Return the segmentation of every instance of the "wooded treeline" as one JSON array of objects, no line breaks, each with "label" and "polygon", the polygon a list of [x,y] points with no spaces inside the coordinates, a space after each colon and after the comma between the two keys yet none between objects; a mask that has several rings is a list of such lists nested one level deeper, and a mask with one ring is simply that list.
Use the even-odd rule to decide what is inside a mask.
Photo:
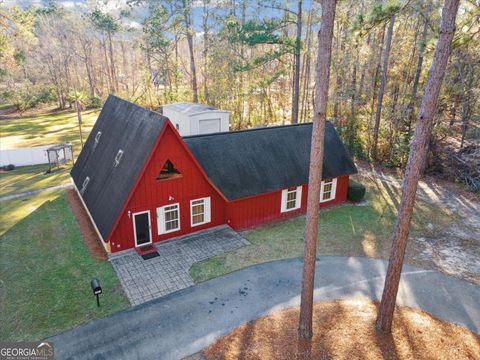
[{"label": "wooded treeline", "polygon": [[[121,9],[109,7],[107,2],[89,3],[80,9],[67,9],[54,2],[43,8],[1,8],[0,67],[2,103],[15,103],[20,110],[45,102],[55,101],[61,109],[70,106],[72,92],[82,91],[86,96],[85,104],[94,107],[100,105],[109,92],[152,108],[175,101],[200,101],[231,111],[232,128],[310,121],[313,115],[314,80],[320,7],[312,1],[184,0],[157,1],[151,0],[129,0]],[[351,153],[358,157],[378,161],[391,166],[405,166],[425,81],[437,39],[441,2],[435,0],[361,1],[346,0],[338,3],[333,35],[330,98],[327,116],[338,129]],[[460,6],[453,48],[438,106],[428,160],[431,170],[443,166],[457,157],[462,161],[462,153],[478,152],[480,95],[480,6],[473,0],[464,0]],[[467,169],[471,184],[478,180],[478,163],[475,169]]]}]

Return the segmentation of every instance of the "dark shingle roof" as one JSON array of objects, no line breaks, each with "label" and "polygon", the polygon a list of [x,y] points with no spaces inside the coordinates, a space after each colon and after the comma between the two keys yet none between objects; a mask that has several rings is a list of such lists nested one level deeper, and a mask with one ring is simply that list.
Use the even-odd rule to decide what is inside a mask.
[{"label": "dark shingle roof", "polygon": [[[80,191],[87,175],[90,179],[82,197],[102,236],[106,240],[117,218],[155,143],[166,120],[162,115],[148,110],[114,96],[109,96],[71,172],[72,178]],[[118,165],[114,166],[115,158],[120,149],[124,152]],[[100,131],[102,133],[97,144],[95,138]]]},{"label": "dark shingle roof", "polygon": [[[242,131],[185,137],[185,141],[211,180],[226,197],[231,200],[308,183],[312,123],[304,124],[262,128]],[[323,180],[349,174],[357,173],[357,169],[332,124],[327,121],[325,133],[325,148],[323,172]]]}]

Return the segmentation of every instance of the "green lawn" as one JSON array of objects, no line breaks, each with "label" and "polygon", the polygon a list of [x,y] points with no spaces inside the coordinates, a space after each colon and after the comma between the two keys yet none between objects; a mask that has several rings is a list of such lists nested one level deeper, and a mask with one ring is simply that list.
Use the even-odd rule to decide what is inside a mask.
[{"label": "green lawn", "polygon": [[[55,334],[95,318],[100,318],[128,307],[128,303],[110,263],[99,261],[91,256],[85,246],[77,223],[63,194],[47,194],[53,199],[45,202],[38,209],[19,221],[4,234],[0,236],[0,340],[38,340]],[[90,286],[90,279],[95,276],[100,279],[104,292],[101,296],[102,307],[97,308]],[[34,206],[28,201],[9,204],[10,209],[23,213],[22,207]],[[4,208],[4,203],[0,203],[2,210],[1,218],[11,215]]]},{"label": "green lawn", "polygon": [[[1,144],[2,148],[13,148],[37,146],[70,142],[74,144],[74,156],[77,156],[80,150],[80,140],[76,112],[62,111],[50,113],[44,113],[34,116],[25,117],[18,119],[4,120],[0,121],[0,133],[2,140]],[[82,113],[83,117],[83,134],[85,140],[99,114],[99,110],[87,110]]]},{"label": "green lawn", "polygon": [[31,214],[39,208],[44,202],[56,199],[64,193],[64,189],[59,189],[55,190],[51,190],[28,196],[0,202],[0,236],[17,223]]},{"label": "green lawn", "polygon": [[12,107],[14,105],[7,103],[5,104],[0,104],[0,110],[8,109]]},{"label": "green lawn", "polygon": [[69,173],[71,169],[71,165],[66,165],[58,169],[54,169],[51,173],[47,174],[45,173],[48,168],[48,164],[40,164],[42,165],[25,166],[16,168],[11,171],[0,171],[0,192],[1,196],[29,191],[33,190],[46,188],[62,184],[68,183],[70,178]]},{"label": "green lawn", "polygon": [[[378,180],[364,178],[360,181],[367,186],[367,193],[368,205],[363,206],[348,204],[322,210],[320,217],[317,248],[317,255],[362,256],[367,256],[375,258],[388,258],[391,245],[391,239],[396,216],[396,207],[398,203],[399,193],[398,189]],[[250,265],[278,259],[302,256],[305,220],[305,215],[263,226],[243,232],[245,236],[252,244],[232,252],[214,257],[195,264],[191,267],[190,272],[196,282],[207,280]],[[454,215],[445,208],[420,200],[416,204],[412,234],[420,232],[433,236],[441,231],[454,219]],[[415,242],[410,242],[407,251],[407,262],[412,259],[413,264],[413,256],[417,251]],[[428,223],[433,223],[433,228],[429,230]]]}]

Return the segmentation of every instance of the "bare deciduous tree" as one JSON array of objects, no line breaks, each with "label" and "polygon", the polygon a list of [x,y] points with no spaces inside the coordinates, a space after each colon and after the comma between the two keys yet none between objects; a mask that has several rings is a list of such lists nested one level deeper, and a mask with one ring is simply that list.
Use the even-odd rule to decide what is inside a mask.
[{"label": "bare deciduous tree", "polygon": [[386,85],[388,77],[388,69],[390,54],[391,47],[393,35],[393,29],[395,21],[395,14],[393,14],[390,19],[390,23],[388,29],[386,42],[383,62],[381,83],[378,95],[378,97],[376,113],[374,129],[372,153],[372,158],[377,161],[377,150],[379,130],[383,101],[385,90]]}]

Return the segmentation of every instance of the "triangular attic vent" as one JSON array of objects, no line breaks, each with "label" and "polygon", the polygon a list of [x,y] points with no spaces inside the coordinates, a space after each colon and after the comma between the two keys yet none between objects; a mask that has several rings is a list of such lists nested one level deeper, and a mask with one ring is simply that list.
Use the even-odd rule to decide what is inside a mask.
[{"label": "triangular attic vent", "polygon": [[181,176],[181,174],[175,167],[173,163],[169,160],[167,160],[163,166],[160,172],[157,177],[157,180],[169,179],[170,178],[177,177]]}]

